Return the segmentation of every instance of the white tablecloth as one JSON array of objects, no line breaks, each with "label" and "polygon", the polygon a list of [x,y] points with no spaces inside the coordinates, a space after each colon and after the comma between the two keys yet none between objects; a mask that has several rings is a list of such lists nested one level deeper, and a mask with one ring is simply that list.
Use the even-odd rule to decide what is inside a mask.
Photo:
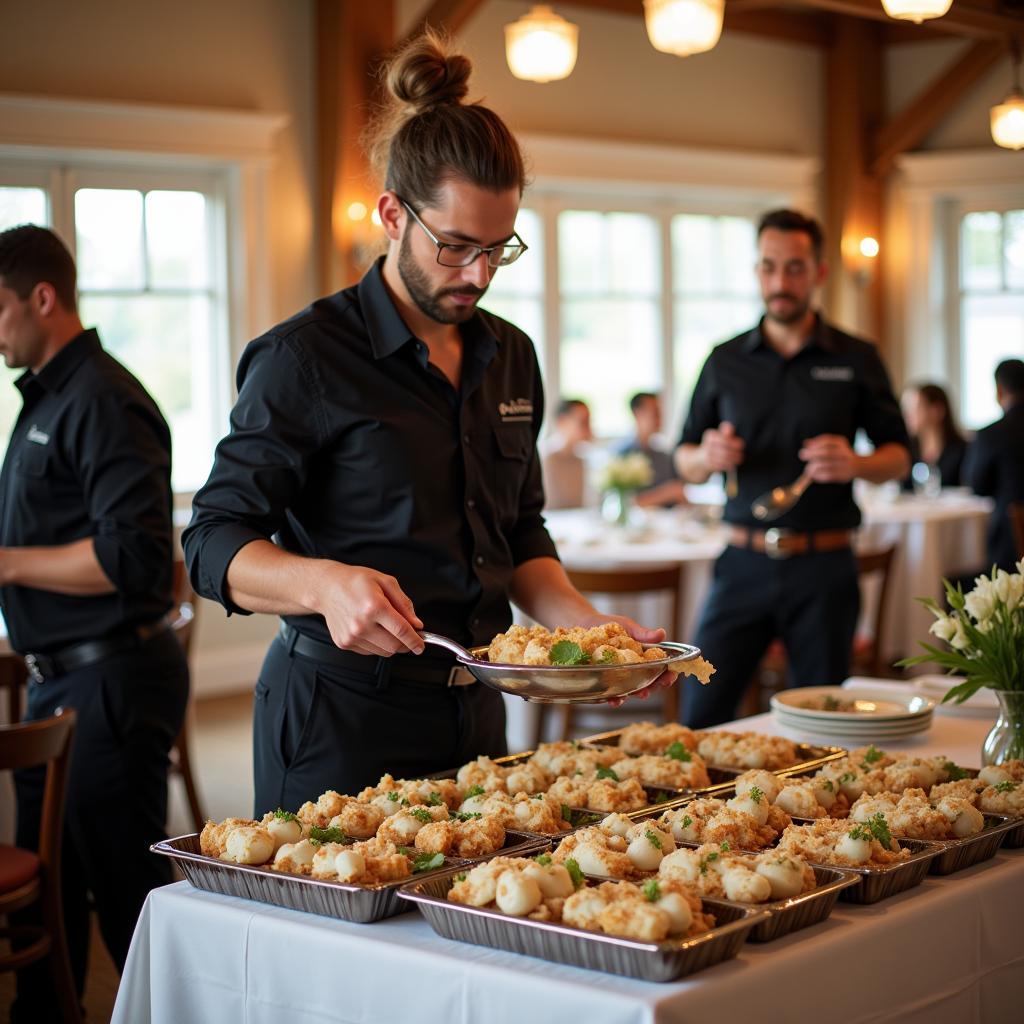
[{"label": "white tablecloth", "polygon": [[[114,1010],[114,1024],[201,1024],[279,1024],[286,1021],[364,1023],[414,1021],[418,1024],[512,1024],[577,1021],[589,1024],[666,1024],[672,1022],[742,1021],[907,1022],[911,1024],[993,1024],[1019,1020],[1024,964],[1024,851],[1002,851],[991,861],[952,876],[928,879],[917,889],[872,906],[839,905],[828,922],[765,945],[747,944],[736,959],[671,985],[641,982],[440,939],[416,912],[371,925],[360,926],[202,892],[184,882],[152,892],[139,921]],[[926,741],[912,738],[907,745],[948,754],[963,763],[975,763],[987,722],[939,717]],[[770,715],[735,723],[733,727],[777,732]]]},{"label": "white tablecloth", "polygon": [[[906,495],[887,501],[866,490],[860,497],[864,519],[857,545],[866,550],[896,543],[897,552],[891,576],[883,645],[890,659],[919,652],[918,641],[927,639],[931,616],[915,599],[922,596],[941,597],[940,579],[983,567],[985,555],[985,532],[991,501],[951,491],[930,499]],[[709,584],[713,563],[726,544],[725,531],[720,525],[697,522],[687,510],[648,510],[641,525],[624,529],[603,524],[594,510],[576,509],[546,512],[549,528],[564,563],[570,570],[682,563],[684,576],[678,639],[692,639]],[[648,618],[660,609],[635,602],[627,606],[621,599],[613,606],[652,624],[661,620]]]}]

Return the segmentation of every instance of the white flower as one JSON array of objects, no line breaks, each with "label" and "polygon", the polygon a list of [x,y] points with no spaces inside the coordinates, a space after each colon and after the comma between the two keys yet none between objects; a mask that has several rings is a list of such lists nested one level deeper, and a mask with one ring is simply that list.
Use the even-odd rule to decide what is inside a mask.
[{"label": "white flower", "polygon": [[649,459],[642,453],[637,452],[613,458],[605,467],[601,482],[601,490],[615,489],[634,490],[648,486],[653,480],[653,470]]},{"label": "white flower", "polygon": [[978,577],[975,582],[975,587],[965,598],[965,608],[974,620],[980,623],[988,620],[994,612],[997,595],[993,582],[986,577]]},{"label": "white flower", "polygon": [[966,650],[969,645],[969,641],[964,628],[963,622],[957,618],[955,626],[955,632],[951,639],[948,641],[953,648],[960,651]]},{"label": "white flower", "polygon": [[1000,569],[996,571],[991,588],[996,599],[1006,607],[1008,611],[1013,611],[1024,601],[1024,577],[1020,574],[1012,574]]},{"label": "white flower", "polygon": [[941,611],[937,611],[937,620],[931,624],[929,631],[931,633],[943,641],[950,642],[957,631],[957,620],[951,616],[945,615]]}]

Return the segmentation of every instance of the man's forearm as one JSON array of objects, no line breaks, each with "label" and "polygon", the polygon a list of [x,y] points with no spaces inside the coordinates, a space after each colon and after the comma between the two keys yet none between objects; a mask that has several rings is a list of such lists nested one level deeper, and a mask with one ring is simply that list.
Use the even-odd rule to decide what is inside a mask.
[{"label": "man's forearm", "polygon": [[92,537],[88,537],[65,545],[9,548],[0,549],[0,581],[5,586],[19,586],[73,596],[92,596],[112,593],[117,589],[104,572],[96,555]]},{"label": "man's forearm", "polygon": [[510,597],[515,604],[534,620],[552,629],[557,627],[578,624],[593,617],[597,613],[592,604],[573,587],[561,563],[556,559],[548,557],[538,557],[520,564],[514,572],[510,589]]},{"label": "man's forearm", "polygon": [[239,607],[251,612],[282,615],[306,615],[316,612],[314,593],[319,574],[328,563],[323,560],[307,558],[284,551],[268,540],[255,540],[241,548],[230,562],[227,572],[227,596]]},{"label": "man's forearm", "polygon": [[699,484],[706,482],[711,475],[711,471],[707,466],[699,445],[687,444],[682,444],[674,451],[674,462],[677,472],[688,483]]},{"label": "man's forearm", "polygon": [[894,479],[903,479],[910,473],[910,458],[908,450],[902,445],[895,443],[888,443],[879,447],[871,454],[859,457],[855,476],[875,484]]}]

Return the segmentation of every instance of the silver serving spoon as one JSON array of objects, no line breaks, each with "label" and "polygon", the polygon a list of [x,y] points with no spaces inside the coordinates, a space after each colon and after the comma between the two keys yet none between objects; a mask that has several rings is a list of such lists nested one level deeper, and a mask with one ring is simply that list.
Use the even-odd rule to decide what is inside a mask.
[{"label": "silver serving spoon", "polygon": [[751,509],[754,517],[761,521],[770,521],[776,519],[793,507],[799,500],[813,481],[809,470],[805,469],[803,473],[789,485],[776,487],[765,493],[752,502]]}]

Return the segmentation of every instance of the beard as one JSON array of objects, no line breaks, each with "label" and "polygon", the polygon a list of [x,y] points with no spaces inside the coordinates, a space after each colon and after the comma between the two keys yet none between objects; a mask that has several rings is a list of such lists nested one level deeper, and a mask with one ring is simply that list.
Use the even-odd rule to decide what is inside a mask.
[{"label": "beard", "polygon": [[[800,322],[807,314],[810,308],[810,299],[800,301],[794,296],[787,293],[776,293],[768,298],[765,305],[765,311],[767,318],[779,324],[788,325]],[[772,312],[771,302],[777,299],[786,299],[791,304],[786,312]]]},{"label": "beard", "polygon": [[487,291],[465,283],[458,287],[433,290],[428,276],[416,262],[412,253],[408,229],[403,236],[400,246],[398,262],[399,274],[412,300],[421,313],[438,323],[445,324],[455,324],[467,321],[476,312],[476,303],[447,307],[441,303],[445,296],[455,293],[476,295],[478,299]]}]

